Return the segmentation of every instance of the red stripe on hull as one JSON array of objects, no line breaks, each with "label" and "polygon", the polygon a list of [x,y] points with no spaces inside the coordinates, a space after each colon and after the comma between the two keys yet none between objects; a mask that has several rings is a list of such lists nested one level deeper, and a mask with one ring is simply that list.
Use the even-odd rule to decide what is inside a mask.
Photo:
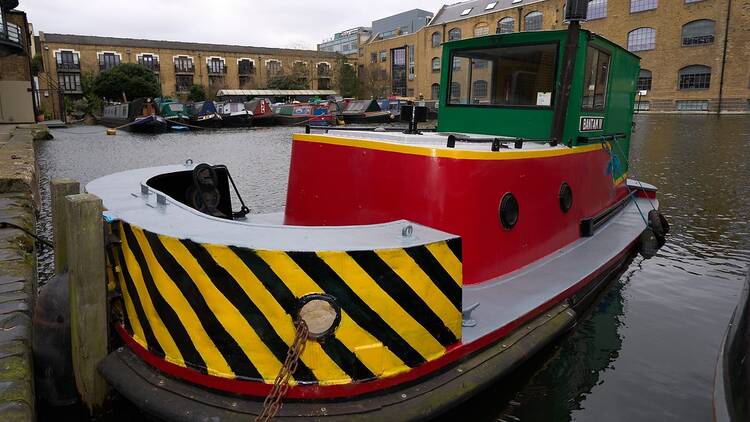
[{"label": "red stripe on hull", "polygon": [[[373,224],[404,219],[461,236],[463,247],[463,284],[480,283],[522,267],[565,246],[579,238],[579,222],[609,207],[626,194],[625,184],[615,187],[611,175],[607,174],[609,156],[604,150],[600,150],[549,157],[506,160],[483,160],[434,157],[307,141],[295,141],[293,145],[285,219],[286,225],[327,226]],[[504,230],[498,219],[498,210],[501,198],[506,192],[512,192],[518,200],[520,211],[519,223],[511,230]],[[565,214],[559,207],[559,192],[563,182],[567,182],[573,190],[573,207]]]},{"label": "red stripe on hull", "polygon": [[[381,391],[401,384],[414,382],[431,374],[444,367],[501,340],[516,329],[572,296],[604,273],[616,267],[634,247],[635,241],[627,248],[594,272],[561,294],[509,324],[469,344],[453,346],[447,350],[446,354],[438,359],[424,364],[398,376],[360,383],[327,386],[311,385],[299,385],[291,387],[286,397],[294,399],[332,399],[349,397]],[[128,347],[146,362],[166,374],[211,389],[247,396],[262,398],[268,394],[272,386],[264,383],[216,377],[170,363],[158,357],[142,347],[119,324],[115,327]]]}]

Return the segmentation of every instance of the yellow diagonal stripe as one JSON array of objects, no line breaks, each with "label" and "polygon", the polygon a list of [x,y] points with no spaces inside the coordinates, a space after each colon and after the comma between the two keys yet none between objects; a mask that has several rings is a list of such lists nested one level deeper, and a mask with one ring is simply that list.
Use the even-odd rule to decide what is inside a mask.
[{"label": "yellow diagonal stripe", "polygon": [[234,374],[228,364],[204,329],[198,317],[179,289],[163,269],[154,255],[149,244],[143,233],[140,229],[133,227],[133,231],[140,245],[153,279],[159,291],[178,316],[196,349],[203,359],[206,365],[209,374],[227,378],[233,378]]},{"label": "yellow diagonal stripe", "polygon": [[172,238],[159,236],[161,241],[169,252],[190,276],[207,303],[211,311],[228,333],[233,338],[267,383],[272,383],[278,374],[282,364],[275,356],[242,314],[214,284],[194,257],[179,240]]},{"label": "yellow diagonal stripe", "polygon": [[[342,310],[342,316],[340,324],[335,333],[336,338],[350,350],[355,353],[359,360],[376,376],[389,376],[410,370],[395,354],[386,347],[382,347],[379,353],[358,353],[359,350],[371,347],[376,348],[383,345],[376,338],[357,324],[346,312]],[[299,298],[309,294],[324,293],[323,289],[302,270],[286,253],[271,251],[257,251],[258,254],[285,283],[295,296]],[[327,384],[321,380],[321,384]]]},{"label": "yellow diagonal stripe", "polygon": [[130,293],[125,282],[124,275],[122,272],[122,264],[118,262],[117,266],[113,271],[117,278],[124,300],[125,310],[133,332],[133,339],[139,344],[146,349],[148,349],[148,345],[146,341],[140,321],[138,318]]},{"label": "yellow diagonal stripe", "polygon": [[318,252],[317,254],[354,292],[360,298],[414,349],[427,360],[432,360],[444,354],[444,348],[433,336],[384,291],[376,283],[348,254],[341,252]]},{"label": "yellow diagonal stripe", "polygon": [[158,342],[165,354],[165,360],[183,367],[186,366],[184,360],[171,335],[164,325],[161,319],[156,311],[148,291],[145,286],[141,270],[131,250],[127,241],[126,236],[122,236],[122,243],[123,254],[127,268],[137,291],[136,293],[140,299],[145,315]]},{"label": "yellow diagonal stripe", "polygon": [[406,282],[409,286],[441,320],[453,333],[457,338],[461,339],[461,325],[462,319],[461,314],[451,302],[403,249],[394,249],[390,250],[379,250],[375,252],[399,277]]},{"label": "yellow diagonal stripe", "polygon": [[446,242],[438,242],[426,245],[426,247],[441,265],[450,275],[459,286],[462,286],[462,264],[449,248]]},{"label": "yellow diagonal stripe", "polygon": [[[288,346],[292,345],[295,335],[295,329],[292,318],[275,299],[263,284],[235,253],[229,247],[214,245],[204,245],[207,250],[214,260],[238,281],[241,287],[252,300],[267,319],[271,321],[277,333]],[[302,357],[302,361],[312,370],[317,379],[339,384],[350,383],[351,379],[322,349],[318,342],[311,341],[306,344],[305,352]]]}]

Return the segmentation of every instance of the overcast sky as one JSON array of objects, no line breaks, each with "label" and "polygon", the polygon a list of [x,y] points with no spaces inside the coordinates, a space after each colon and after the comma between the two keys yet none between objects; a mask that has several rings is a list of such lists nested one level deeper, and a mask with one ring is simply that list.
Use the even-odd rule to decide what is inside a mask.
[{"label": "overcast sky", "polygon": [[419,8],[435,13],[445,3],[440,0],[327,0],[321,1],[279,0],[27,0],[21,0],[18,9],[25,11],[36,32],[92,35],[259,46],[315,49],[317,44],[337,32],[359,26],[369,26],[371,21],[414,8]]}]

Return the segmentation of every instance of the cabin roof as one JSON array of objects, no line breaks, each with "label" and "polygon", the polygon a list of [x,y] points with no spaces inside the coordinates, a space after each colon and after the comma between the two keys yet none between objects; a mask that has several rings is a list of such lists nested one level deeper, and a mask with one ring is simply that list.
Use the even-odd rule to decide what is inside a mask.
[{"label": "cabin roof", "polygon": [[214,52],[235,53],[281,55],[337,58],[342,57],[339,53],[310,50],[293,49],[247,46],[201,43],[174,41],[108,37],[82,35],[66,34],[44,33],[44,42],[49,43],[75,44],[92,45],[113,46],[160,49],[210,51]]},{"label": "cabin roof", "polygon": [[219,90],[216,95],[220,97],[225,96],[329,96],[338,95],[337,91],[331,90]]},{"label": "cabin roof", "polygon": [[[431,27],[468,18],[492,13],[521,6],[524,6],[545,1],[543,0],[473,0],[469,1],[443,6],[427,27]],[[532,8],[528,10],[524,10],[524,14],[534,11]],[[493,3],[497,3],[491,8],[486,8]],[[470,10],[467,14],[462,15],[463,11]],[[518,18],[514,15],[513,18]]]}]

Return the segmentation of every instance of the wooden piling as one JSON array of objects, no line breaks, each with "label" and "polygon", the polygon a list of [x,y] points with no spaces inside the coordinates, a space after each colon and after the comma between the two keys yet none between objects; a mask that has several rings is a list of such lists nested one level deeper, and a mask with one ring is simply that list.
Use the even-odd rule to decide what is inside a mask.
[{"label": "wooden piling", "polygon": [[65,204],[67,222],[66,229],[66,241],[71,247],[67,250],[69,278],[69,292],[71,316],[71,340],[73,364],[77,388],[82,399],[93,415],[101,410],[107,395],[107,386],[105,380],[98,374],[97,365],[107,356],[107,296],[105,276],[105,257],[102,214],[103,208],[101,199],[91,194],[78,194],[66,197]]},{"label": "wooden piling", "polygon": [[55,179],[50,182],[51,202],[54,248],[54,268],[56,274],[62,274],[67,268],[67,244],[66,233],[67,221],[65,215],[65,196],[77,194],[81,191],[79,182],[71,179]]}]

